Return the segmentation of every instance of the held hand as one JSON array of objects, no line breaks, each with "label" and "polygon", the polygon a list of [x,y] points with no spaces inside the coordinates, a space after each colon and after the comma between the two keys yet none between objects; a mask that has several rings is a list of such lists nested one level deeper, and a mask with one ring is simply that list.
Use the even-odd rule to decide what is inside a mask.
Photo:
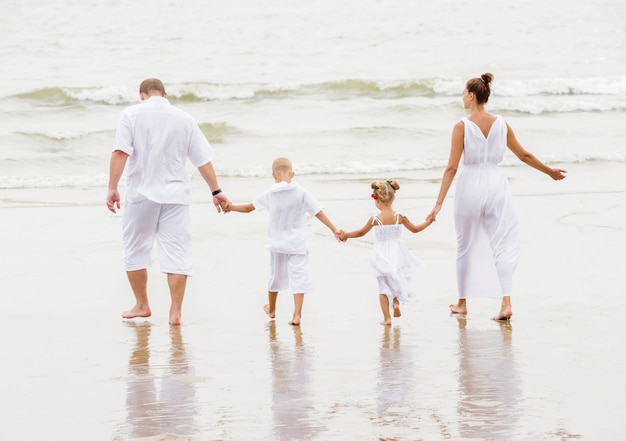
[{"label": "held hand", "polygon": [[429,221],[429,219],[432,219],[432,223],[436,221],[436,217],[439,212],[441,208],[441,204],[436,204],[432,211],[430,212],[426,218],[426,221]]},{"label": "held hand", "polygon": [[340,242],[346,242],[348,238],[347,235],[347,233],[343,230],[338,230],[335,234],[337,238]]},{"label": "held hand", "polygon": [[[227,208],[230,203],[230,202],[227,197],[223,192],[221,192],[214,196],[213,197],[213,202],[216,209],[218,213],[222,212],[226,206]],[[226,212],[228,211],[223,211]]]},{"label": "held hand", "polygon": [[550,170],[549,176],[554,180],[561,180],[565,178],[565,173],[567,173],[566,170],[559,169],[555,168],[554,168]]},{"label": "held hand", "polygon": [[119,192],[115,189],[110,189],[107,195],[106,202],[107,207],[111,212],[116,213],[116,208],[119,209],[120,207],[120,197]]},{"label": "held hand", "polygon": [[231,211],[229,207],[231,206],[230,202],[226,203],[227,202],[221,202],[220,205],[220,207],[223,213],[225,214],[230,212]]}]

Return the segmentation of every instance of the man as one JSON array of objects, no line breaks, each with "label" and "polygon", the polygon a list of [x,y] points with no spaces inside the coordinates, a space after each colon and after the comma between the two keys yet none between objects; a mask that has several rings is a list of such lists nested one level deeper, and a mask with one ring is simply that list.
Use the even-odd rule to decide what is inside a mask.
[{"label": "man", "polygon": [[156,240],[161,270],[166,273],[171,299],[169,321],[170,325],[179,325],[181,321],[181,310],[188,276],[192,274],[190,203],[191,184],[186,171],[187,158],[197,168],[212,192],[214,204],[219,212],[221,203],[228,203],[228,198],[221,192],[212,162],[215,153],[191,116],[170,104],[163,84],[159,79],[145,79],[140,86],[141,103],[126,108],[121,114],[116,133],[114,149],[111,158],[108,191],[106,203],[109,210],[115,213],[120,207],[118,184],[128,161],[126,202],[122,220],[122,230],[125,268],[136,302],[131,309],[122,313],[123,318],[147,317],[151,315],[147,292],[148,268],[151,263],[151,251]]}]

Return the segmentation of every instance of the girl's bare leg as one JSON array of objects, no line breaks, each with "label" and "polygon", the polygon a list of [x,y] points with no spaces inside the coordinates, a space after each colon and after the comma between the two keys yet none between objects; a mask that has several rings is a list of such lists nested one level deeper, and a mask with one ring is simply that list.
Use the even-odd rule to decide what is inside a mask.
[{"label": "girl's bare leg", "polygon": [[294,312],[293,317],[289,324],[295,326],[299,326],[301,319],[303,302],[304,294],[293,294],[294,300]]},{"label": "girl's bare leg", "polygon": [[264,310],[270,319],[274,319],[275,317],[275,311],[278,292],[276,292],[268,291],[268,304],[264,305]]},{"label": "girl's bare leg", "polygon": [[383,313],[384,319],[381,323],[381,325],[389,326],[392,324],[392,320],[390,315],[390,311],[389,309],[390,307],[387,295],[383,294],[380,294],[379,296],[381,308]]},{"label": "girl's bare leg", "polygon": [[148,274],[147,269],[140,269],[142,270],[131,271],[127,271],[127,277],[136,300],[135,305],[129,310],[123,312],[121,316],[124,318],[147,317],[151,316],[151,311],[149,305],[147,293],[147,284]]},{"label": "girl's bare leg", "polygon": [[463,315],[467,314],[466,299],[462,298],[459,298],[457,304],[452,304],[449,306],[452,314],[463,314]]},{"label": "girl's bare leg", "polygon": [[511,303],[510,296],[504,296],[502,299],[501,308],[499,314],[496,316],[492,317],[493,320],[509,320],[512,316],[512,308]]}]

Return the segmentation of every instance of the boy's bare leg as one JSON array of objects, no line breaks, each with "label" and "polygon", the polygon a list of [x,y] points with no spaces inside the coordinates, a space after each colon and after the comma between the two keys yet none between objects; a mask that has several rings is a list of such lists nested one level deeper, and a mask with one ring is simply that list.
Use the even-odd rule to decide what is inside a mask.
[{"label": "boy's bare leg", "polygon": [[274,319],[275,317],[275,311],[278,292],[276,292],[268,291],[268,299],[269,303],[265,305],[264,306],[264,310],[270,319]]},{"label": "boy's bare leg", "polygon": [[467,312],[466,299],[462,298],[460,298],[459,300],[458,298],[458,302],[456,305],[452,304],[449,306],[452,314],[463,314],[463,315],[467,314]]},{"label": "boy's bare leg", "polygon": [[182,305],[186,287],[187,275],[173,274],[168,273],[167,276],[168,284],[170,291],[171,299],[170,316],[169,321],[170,325],[180,325],[181,321]]},{"label": "boy's bare leg", "polygon": [[148,317],[151,316],[151,311],[149,305],[147,293],[147,284],[148,274],[147,269],[140,269],[142,270],[131,271],[127,271],[127,277],[136,300],[136,304],[130,309],[122,313],[122,318]]},{"label": "boy's bare leg", "polygon": [[289,323],[290,325],[299,326],[301,319],[304,294],[293,294],[294,300],[294,312],[292,320]]},{"label": "boy's bare leg", "polygon": [[387,295],[383,294],[379,294],[381,308],[383,313],[384,319],[381,323],[381,325],[391,326],[392,322],[392,321],[389,308],[390,308],[389,301]]},{"label": "boy's bare leg", "polygon": [[393,302],[394,316],[395,317],[401,317],[401,314],[399,302],[397,298],[394,298]]},{"label": "boy's bare leg", "polygon": [[508,320],[511,318],[512,314],[512,308],[511,303],[510,296],[504,296],[502,299],[501,308],[499,314],[496,316],[492,317],[493,320]]}]

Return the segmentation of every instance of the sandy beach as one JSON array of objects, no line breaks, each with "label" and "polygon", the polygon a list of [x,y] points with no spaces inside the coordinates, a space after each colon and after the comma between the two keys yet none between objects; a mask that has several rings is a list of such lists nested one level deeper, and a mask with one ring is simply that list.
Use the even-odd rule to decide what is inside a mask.
[{"label": "sandy beach", "polygon": [[[620,439],[626,432],[620,420],[626,411],[624,330],[618,318],[626,305],[624,262],[626,205],[623,163],[569,167],[569,177],[559,184],[523,167],[508,170],[523,230],[523,257],[515,277],[514,316],[509,324],[490,321],[499,304],[491,300],[471,302],[467,317],[450,316],[447,307],[455,298],[454,259],[455,247],[449,200],[435,225],[421,234],[404,236],[406,243],[428,266],[414,274],[418,300],[403,306],[403,315],[390,327],[379,326],[381,316],[369,261],[373,236],[338,244],[322,224],[311,218],[309,235],[316,292],[306,296],[302,327],[288,326],[293,301],[288,293],[279,294],[277,318],[271,322],[264,314],[267,254],[265,248],[265,213],[218,215],[207,202],[201,186],[195,191],[193,209],[196,273],[189,281],[182,326],[170,327],[167,322],[168,297],[164,278],[153,265],[150,284],[153,317],[123,322],[118,314],[133,303],[121,264],[120,216],[109,214],[96,191],[5,191],[0,207],[2,255],[3,365],[0,380],[3,419],[1,440],[47,439],[52,440],[419,440],[599,440]],[[324,202],[328,216],[342,229],[356,229],[373,211],[368,189],[371,176],[303,177],[299,180]],[[395,207],[416,220],[429,212],[439,182],[436,169],[421,176],[397,176],[402,186]],[[268,179],[223,179],[222,186],[233,201],[246,202],[271,183]]]}]

